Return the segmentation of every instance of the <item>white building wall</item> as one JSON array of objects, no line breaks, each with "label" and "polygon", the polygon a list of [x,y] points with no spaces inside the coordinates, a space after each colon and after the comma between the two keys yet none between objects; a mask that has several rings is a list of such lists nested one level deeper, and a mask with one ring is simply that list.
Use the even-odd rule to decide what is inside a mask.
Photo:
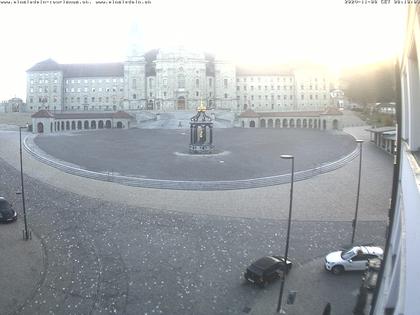
[{"label": "white building wall", "polygon": [[236,70],[234,65],[228,62],[222,61],[215,61],[215,103],[217,108],[224,109],[237,110],[236,84]]}]

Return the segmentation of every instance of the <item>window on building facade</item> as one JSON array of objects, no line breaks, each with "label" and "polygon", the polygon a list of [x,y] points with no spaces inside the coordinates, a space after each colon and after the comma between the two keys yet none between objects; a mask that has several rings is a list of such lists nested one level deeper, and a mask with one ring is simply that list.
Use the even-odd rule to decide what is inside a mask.
[{"label": "window on building facade", "polygon": [[77,97],[77,102],[80,103],[80,97]]},{"label": "window on building facade", "polygon": [[110,92],[110,88],[106,88],[106,92]]},{"label": "window on building facade", "polygon": [[165,90],[163,93],[164,98],[165,97],[167,97],[167,92]]},{"label": "window on building facade", "polygon": [[135,89],[137,88],[137,84],[135,83],[137,83],[136,79],[132,79],[132,88]]},{"label": "window on building facade", "polygon": [[224,79],[224,88],[227,88],[228,86],[228,79]]},{"label": "window on building facade", "polygon": [[209,84],[209,87],[212,87],[212,78],[209,78],[209,82],[208,80]]},{"label": "window on building facade", "polygon": [[109,97],[106,97],[105,102],[108,103],[109,101]]},{"label": "window on building facade", "polygon": [[87,103],[88,102],[88,98],[86,97],[84,97],[84,103]]},{"label": "window on building facade", "polygon": [[115,83],[118,81],[114,78],[113,81]]},{"label": "window on building facade", "polygon": [[39,88],[39,92],[42,93],[42,88]]},{"label": "window on building facade", "polygon": [[33,98],[31,96],[30,101],[30,103],[33,103]]},{"label": "window on building facade", "polygon": [[183,74],[179,74],[178,77],[178,88],[185,88],[185,76]]},{"label": "window on building facade", "polygon": [[304,95],[302,93],[301,97],[302,101],[304,99]]},{"label": "window on building facade", "polygon": [[132,97],[134,99],[136,99],[137,95],[136,97],[136,94],[133,94]]},{"label": "window on building facade", "polygon": [[71,80],[71,83],[74,84],[75,80]]},{"label": "window on building facade", "polygon": [[99,97],[98,100],[98,102],[102,102],[102,97]]},{"label": "window on building facade", "polygon": [[261,90],[261,86],[259,84],[258,86],[258,90]]},{"label": "window on building facade", "polygon": [[74,102],[74,97],[71,97],[71,102]]},{"label": "window on building facade", "polygon": [[199,86],[199,79],[197,79],[195,81],[197,89]]},{"label": "window on building facade", "polygon": [[240,86],[237,86],[237,91],[240,91]]},{"label": "window on building facade", "polygon": [[91,97],[91,101],[94,102],[95,102],[95,97]]},{"label": "window on building facade", "polygon": [[152,88],[152,78],[149,78],[148,83],[148,87],[151,88]]},{"label": "window on building facade", "polygon": [[224,98],[228,98],[228,94],[226,92],[224,95]]},{"label": "window on building facade", "polygon": [[81,92],[81,88],[77,88],[77,92]]},{"label": "window on building facade", "polygon": [[80,84],[81,82],[81,80],[77,80],[77,83]]},{"label": "window on building facade", "polygon": [[87,84],[88,82],[87,78],[86,80],[85,78],[84,83]]},{"label": "window on building facade", "polygon": [[84,92],[87,92],[88,90],[88,88],[86,86],[84,89]]},{"label": "window on building facade", "polygon": [[30,92],[33,93],[34,89],[32,88],[30,88]]},{"label": "window on building facade", "polygon": [[56,102],[57,102],[57,98],[58,97],[54,96],[53,101]]}]

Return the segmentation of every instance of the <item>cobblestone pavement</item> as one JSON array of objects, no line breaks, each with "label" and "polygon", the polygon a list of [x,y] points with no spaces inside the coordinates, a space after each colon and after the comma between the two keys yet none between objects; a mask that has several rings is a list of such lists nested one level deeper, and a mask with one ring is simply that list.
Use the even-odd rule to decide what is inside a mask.
[{"label": "cobblestone pavement", "polygon": [[[124,187],[110,183],[103,183],[62,173],[25,156],[24,163],[28,213],[30,225],[45,245],[45,279],[37,286],[21,288],[21,295],[27,298],[17,313],[22,314],[155,314],[241,314],[246,308],[257,310],[266,296],[278,287],[274,285],[265,290],[260,290],[243,283],[241,273],[249,263],[263,255],[282,252],[284,243],[289,189],[288,185],[249,190],[212,193],[208,192],[180,192]],[[310,265],[313,260],[349,242],[351,235],[351,221],[354,211],[357,163],[353,162],[339,170],[296,184],[290,253],[296,267]],[[364,163],[360,212],[356,242],[384,244],[386,210],[391,186],[392,158],[366,142],[364,149]],[[16,133],[1,133],[0,192],[11,197],[19,187],[18,161],[16,151]],[[342,305],[342,314],[348,314],[353,305],[346,288],[357,288],[359,282],[356,274],[341,291],[337,291],[333,302]],[[303,292],[304,287],[312,288],[321,298],[309,301],[320,305],[310,305],[299,299],[300,307],[307,310],[318,309],[324,302],[317,281],[308,284],[299,280],[297,290]],[[16,309],[8,308],[6,314],[13,313]],[[363,135],[362,129],[352,133]],[[6,227],[19,229],[18,224]]]},{"label": "cobblestone pavement", "polygon": [[[42,236],[46,249],[46,278],[39,286],[34,297],[28,300],[18,313],[23,314],[83,314],[111,313],[126,314],[240,314],[246,306],[250,307],[265,292],[251,286],[244,285],[241,274],[250,262],[267,253],[279,253],[284,245],[286,224],[285,220],[271,220],[192,215],[130,207],[75,195],[27,178],[26,182],[28,211],[31,228]],[[313,222],[300,221],[293,224],[290,254],[296,265],[303,264],[349,241],[350,231],[348,222]],[[371,221],[361,223],[357,239],[369,242],[382,243],[384,238],[384,222]],[[18,172],[6,165],[2,169],[2,178],[7,180],[9,187],[2,186],[2,191],[11,194],[10,187],[19,187]]]}]

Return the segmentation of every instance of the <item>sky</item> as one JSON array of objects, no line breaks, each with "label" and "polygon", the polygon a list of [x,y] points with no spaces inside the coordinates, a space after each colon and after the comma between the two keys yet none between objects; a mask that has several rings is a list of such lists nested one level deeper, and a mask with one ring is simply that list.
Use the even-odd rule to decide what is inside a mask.
[{"label": "sky", "polygon": [[345,4],[345,0],[260,0],[256,1],[238,0],[150,0],[150,4],[99,4],[92,0],[90,4],[0,4],[0,101],[15,97],[26,98],[26,70],[40,61],[51,58],[60,63],[122,62],[126,58],[130,42],[133,41],[133,29],[138,28],[135,38],[143,52],[154,48],[183,46],[187,48],[212,53],[217,57],[230,60],[236,64],[286,64],[292,62],[308,62],[326,65],[337,76],[343,68],[395,58],[401,53],[403,47],[407,8],[405,4],[381,4],[381,0],[376,4]]}]

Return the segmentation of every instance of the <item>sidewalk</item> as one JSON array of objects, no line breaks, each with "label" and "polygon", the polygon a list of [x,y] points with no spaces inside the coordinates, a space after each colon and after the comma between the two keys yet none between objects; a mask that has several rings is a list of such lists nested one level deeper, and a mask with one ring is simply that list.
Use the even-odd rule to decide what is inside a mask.
[{"label": "sidewalk", "polygon": [[[282,300],[282,307],[286,314],[291,315],[301,315],[306,314],[321,315],[328,301],[331,305],[331,314],[338,315],[346,315],[351,314],[356,301],[357,294],[361,283],[362,273],[358,272],[348,273],[338,276],[333,275],[325,270],[323,264],[324,258],[320,257],[308,262],[301,266],[293,266],[292,270],[287,276],[285,282],[285,287]],[[265,314],[281,314],[276,312],[280,286],[280,281],[275,281],[264,289],[260,297],[252,307],[248,314],[256,315]],[[287,305],[287,299],[289,291],[297,291],[294,305]],[[343,292],[338,295],[337,292]]]},{"label": "sidewalk", "polygon": [[42,281],[45,269],[45,260],[43,247],[39,238],[32,232],[32,239],[27,241],[23,240],[22,233],[24,229],[23,218],[20,212],[16,223],[4,224],[0,224],[0,284],[0,315],[13,314],[19,310],[25,303],[29,299],[31,299]]}]

